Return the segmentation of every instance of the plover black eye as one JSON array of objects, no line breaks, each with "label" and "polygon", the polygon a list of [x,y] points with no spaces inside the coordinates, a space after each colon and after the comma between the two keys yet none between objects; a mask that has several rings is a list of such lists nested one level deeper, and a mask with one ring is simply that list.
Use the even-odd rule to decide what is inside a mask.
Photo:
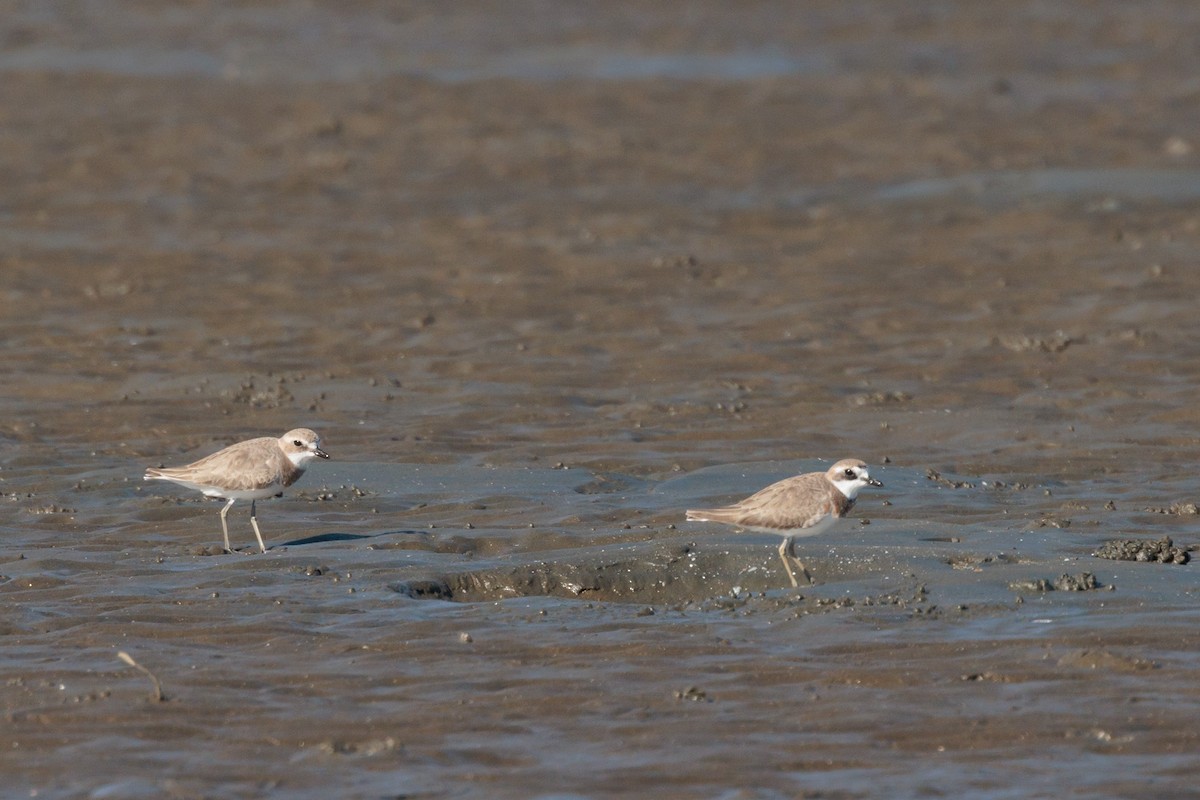
[{"label": "plover black eye", "polygon": [[857,477],[852,467],[845,470],[845,476],[848,478],[853,479]]},{"label": "plover black eye", "polygon": [[297,439],[293,441],[293,443],[296,447],[303,447],[304,445],[302,441],[298,439]]}]

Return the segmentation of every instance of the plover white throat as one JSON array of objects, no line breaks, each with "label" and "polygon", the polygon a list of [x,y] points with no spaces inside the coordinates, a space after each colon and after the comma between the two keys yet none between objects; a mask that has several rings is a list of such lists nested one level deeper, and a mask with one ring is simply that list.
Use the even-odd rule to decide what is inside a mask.
[{"label": "plover white throat", "polygon": [[795,561],[811,584],[812,580],[807,569],[794,552],[795,538],[814,536],[827,530],[853,507],[859,491],[866,486],[882,487],[881,481],[870,478],[867,465],[858,459],[844,459],[834,464],[826,471],[803,474],[779,481],[733,505],[714,509],[687,510],[685,518],[690,521],[708,521],[724,523],[755,531],[773,533],[785,537],[778,551],[793,586],[799,586],[790,561]]},{"label": "plover white throat", "polygon": [[278,438],[264,437],[238,442],[188,465],[175,468],[147,469],[144,480],[167,480],[209,496],[228,500],[220,514],[226,552],[232,552],[226,519],[229,508],[238,500],[251,500],[250,519],[262,553],[267,550],[256,520],[256,500],[281,495],[283,489],[293,484],[303,475],[307,463],[314,458],[328,459],[329,455],[320,448],[320,437],[309,428],[296,428]]}]

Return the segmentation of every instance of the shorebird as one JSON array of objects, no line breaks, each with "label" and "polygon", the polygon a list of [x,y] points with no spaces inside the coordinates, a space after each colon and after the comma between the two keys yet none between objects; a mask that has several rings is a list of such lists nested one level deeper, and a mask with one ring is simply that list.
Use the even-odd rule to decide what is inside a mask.
[{"label": "shorebird", "polygon": [[225,550],[232,553],[226,518],[228,510],[238,500],[251,500],[250,519],[262,553],[267,550],[256,520],[256,500],[281,495],[283,489],[293,484],[302,476],[309,461],[314,458],[328,459],[329,455],[320,448],[320,437],[309,428],[296,428],[278,438],[264,437],[238,442],[188,465],[174,468],[148,468],[144,480],[165,480],[201,492],[206,496],[228,500],[220,514]]},{"label": "shorebird", "polygon": [[867,486],[882,487],[881,481],[870,478],[867,465],[859,459],[842,459],[825,471],[798,475],[770,485],[740,502],[722,508],[691,510],[686,511],[687,521],[707,521],[724,523],[755,531],[773,533],[784,537],[779,553],[793,587],[798,585],[791,561],[798,565],[810,584],[813,578],[794,551],[796,538],[819,535],[833,526],[838,518],[845,516],[853,506],[860,490]]}]

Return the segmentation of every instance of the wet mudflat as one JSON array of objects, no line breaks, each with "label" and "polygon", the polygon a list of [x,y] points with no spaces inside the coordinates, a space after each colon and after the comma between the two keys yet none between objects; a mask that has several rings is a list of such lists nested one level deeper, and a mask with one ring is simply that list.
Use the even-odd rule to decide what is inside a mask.
[{"label": "wet mudflat", "polygon": [[[0,401],[1,770],[14,797],[863,797],[1196,796],[1200,667],[1195,563],[1200,361],[1200,158],[1195,153],[1197,12],[1188,4],[1052,3],[1006,11],[992,4],[541,4],[413,5],[359,3],[16,10],[0,18],[2,395]],[[848,456],[864,458],[887,487],[862,494],[851,519],[798,547],[817,584],[789,589],[772,537],[683,521],[683,508],[736,500],[774,480]],[[236,440],[301,426],[317,428],[335,461],[317,464],[284,498],[258,504],[268,554],[257,556],[244,504],[229,513],[237,554],[220,553],[219,503],[139,480],[145,466],[187,462]]]}]

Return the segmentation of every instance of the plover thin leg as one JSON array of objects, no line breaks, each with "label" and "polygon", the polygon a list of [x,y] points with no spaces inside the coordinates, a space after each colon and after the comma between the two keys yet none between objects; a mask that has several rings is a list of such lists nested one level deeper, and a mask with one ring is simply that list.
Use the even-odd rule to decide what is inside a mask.
[{"label": "plover thin leg", "polygon": [[227,503],[220,513],[220,518],[223,530],[225,551],[228,553],[233,553],[227,527],[226,514],[235,501],[235,499],[229,499]]},{"label": "plover thin leg", "polygon": [[252,498],[251,512],[250,519],[255,533],[261,549],[261,553],[265,554],[267,551],[256,520],[256,505],[254,500]]},{"label": "plover thin leg", "polygon": [[793,587],[797,587],[798,583],[794,574],[789,558],[790,547],[793,541],[792,537],[786,537],[781,544],[779,550],[780,557],[784,564],[787,573]]},{"label": "plover thin leg", "polygon": [[791,537],[789,540],[788,555],[801,570],[809,586],[813,583],[812,577],[803,561],[796,555],[796,546],[797,542],[795,537]]}]

